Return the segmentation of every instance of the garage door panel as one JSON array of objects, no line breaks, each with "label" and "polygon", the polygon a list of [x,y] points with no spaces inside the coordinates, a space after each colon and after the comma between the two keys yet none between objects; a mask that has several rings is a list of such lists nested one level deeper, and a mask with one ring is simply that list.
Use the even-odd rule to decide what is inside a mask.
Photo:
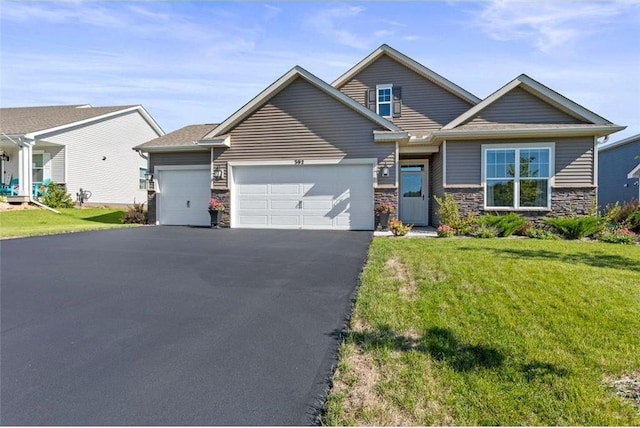
[{"label": "garage door panel", "polygon": [[208,169],[158,170],[158,179],[160,191],[158,195],[158,222],[163,225],[182,225],[205,226],[210,225],[210,218],[208,212],[208,206],[211,195],[210,188],[210,173]]},{"label": "garage door panel", "polygon": [[264,184],[245,184],[240,189],[240,193],[244,195],[268,195],[268,185]]},{"label": "garage door panel", "polygon": [[[234,226],[241,227],[263,227],[329,229],[373,229],[373,166],[354,164],[327,164],[297,166],[289,165],[255,166],[238,166],[233,169],[234,181],[233,185],[238,212],[231,213],[235,216]],[[258,195],[245,191],[248,187],[260,184],[266,185],[268,190],[266,195]],[[264,209],[263,204],[255,202],[268,200],[268,209]]]}]

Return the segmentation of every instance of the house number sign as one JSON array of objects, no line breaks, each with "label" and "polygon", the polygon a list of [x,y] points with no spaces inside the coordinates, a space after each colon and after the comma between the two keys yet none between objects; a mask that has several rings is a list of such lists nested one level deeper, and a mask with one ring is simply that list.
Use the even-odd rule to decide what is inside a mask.
[{"label": "house number sign", "polygon": [[294,159],[294,164],[297,165],[302,165],[304,164],[304,160],[300,159],[296,159],[295,161]]}]

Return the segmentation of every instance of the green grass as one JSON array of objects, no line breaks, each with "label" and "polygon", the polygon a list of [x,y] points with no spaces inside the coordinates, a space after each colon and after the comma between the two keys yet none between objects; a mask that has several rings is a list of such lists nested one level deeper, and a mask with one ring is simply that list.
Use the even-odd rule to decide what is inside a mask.
[{"label": "green grass", "polygon": [[517,239],[485,240],[461,239],[400,239],[378,238],[373,241],[364,271],[350,329],[342,346],[333,388],[328,397],[325,424],[336,425],[640,425],[640,413],[629,401],[616,397],[606,379],[640,370],[640,247],[598,243]]},{"label": "green grass", "polygon": [[116,209],[94,208],[79,209],[75,208],[59,209],[60,215],[43,209],[33,210],[14,210],[0,212],[0,237],[4,238],[53,234],[71,232],[117,228],[134,226],[121,224],[121,218],[125,211]]}]

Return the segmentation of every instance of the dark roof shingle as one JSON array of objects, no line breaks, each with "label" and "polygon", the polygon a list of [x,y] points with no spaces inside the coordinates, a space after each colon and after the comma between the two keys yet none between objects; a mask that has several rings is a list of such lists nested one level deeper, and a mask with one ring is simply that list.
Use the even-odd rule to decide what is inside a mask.
[{"label": "dark roof shingle", "polygon": [[197,124],[195,125],[189,125],[167,134],[149,141],[135,147],[135,149],[145,149],[161,147],[192,146],[195,148],[194,142],[202,139],[210,132],[218,126],[218,124]]}]

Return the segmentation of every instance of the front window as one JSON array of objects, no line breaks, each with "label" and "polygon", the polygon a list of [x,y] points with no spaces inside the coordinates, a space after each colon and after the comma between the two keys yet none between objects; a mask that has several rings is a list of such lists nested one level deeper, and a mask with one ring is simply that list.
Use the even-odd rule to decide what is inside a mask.
[{"label": "front window", "polygon": [[551,147],[524,147],[520,148],[485,148],[485,208],[507,208],[516,209],[539,208],[549,208],[550,202],[551,156]]},{"label": "front window", "polygon": [[387,117],[392,117],[392,85],[378,85],[376,88],[377,112],[380,116]]}]

